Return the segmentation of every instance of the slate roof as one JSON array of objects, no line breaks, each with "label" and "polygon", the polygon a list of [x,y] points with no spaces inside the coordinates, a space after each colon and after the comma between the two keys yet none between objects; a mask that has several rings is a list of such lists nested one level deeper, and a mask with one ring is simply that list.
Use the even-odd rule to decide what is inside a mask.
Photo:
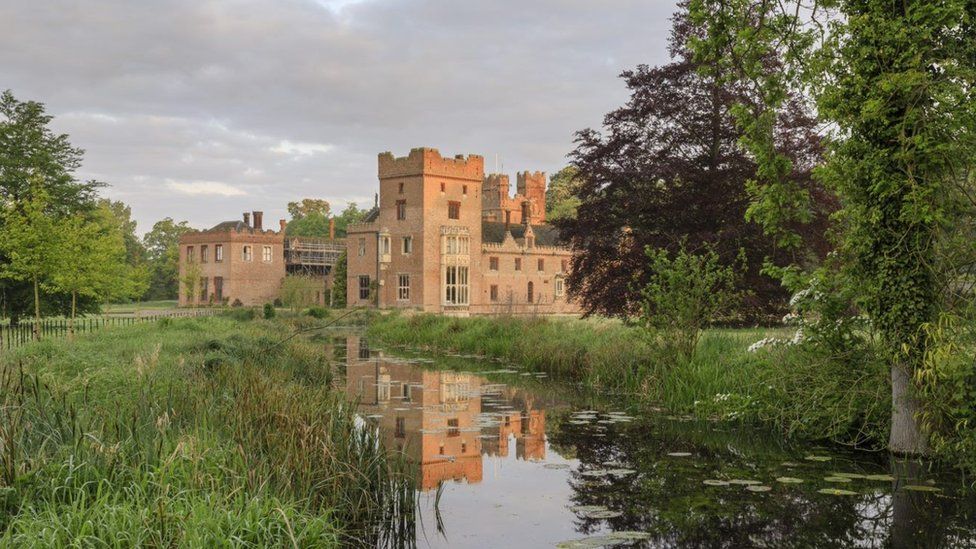
[{"label": "slate roof", "polygon": [[[506,228],[512,233],[513,238],[518,239],[523,238],[525,233],[525,226],[521,224],[511,224],[507,225],[501,222],[482,221],[482,238],[484,243],[496,243],[500,244],[504,241]],[[563,246],[567,244],[560,239],[558,229],[551,225],[545,224],[532,225],[536,245],[541,246]]]},{"label": "slate roof", "polygon": [[378,207],[373,207],[365,216],[362,222],[367,223],[375,222],[379,218],[380,211]]}]

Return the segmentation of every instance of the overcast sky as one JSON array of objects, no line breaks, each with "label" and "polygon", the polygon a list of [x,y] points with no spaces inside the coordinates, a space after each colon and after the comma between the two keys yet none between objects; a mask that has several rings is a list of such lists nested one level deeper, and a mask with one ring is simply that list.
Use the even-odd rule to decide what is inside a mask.
[{"label": "overcast sky", "polygon": [[493,170],[496,154],[506,173],[529,169],[552,172],[565,165],[574,131],[600,124],[603,115],[628,97],[618,73],[640,63],[657,64],[667,61],[666,44],[674,2],[653,0],[277,0],[255,1],[171,0],[3,0],[0,4],[0,89],[11,89],[19,99],[43,101],[55,118],[55,130],[70,134],[73,144],[87,150],[80,176],[109,182],[105,195],[130,203],[142,233],[167,215],[202,229],[251,209],[264,209],[266,224],[284,216],[286,202],[305,197],[327,198],[339,210],[349,201],[369,206],[377,189],[376,153],[389,150],[400,157],[416,146],[434,146],[446,155],[475,153],[486,156],[486,169]]}]

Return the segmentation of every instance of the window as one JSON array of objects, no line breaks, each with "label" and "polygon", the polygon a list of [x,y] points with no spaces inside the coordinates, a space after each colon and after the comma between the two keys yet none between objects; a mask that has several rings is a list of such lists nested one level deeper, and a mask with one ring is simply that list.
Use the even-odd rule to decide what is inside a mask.
[{"label": "window", "polygon": [[411,389],[410,385],[406,382],[403,382],[401,387],[403,400],[406,402],[410,402],[412,398]]},{"label": "window", "polygon": [[523,202],[521,206],[522,222],[526,224],[530,223],[530,208],[528,202]]},{"label": "window", "polygon": [[447,436],[450,437],[457,437],[460,435],[459,424],[459,420],[455,418],[447,420],[447,427],[448,425]]},{"label": "window", "polygon": [[242,256],[243,254],[243,260],[248,262],[252,261],[253,257],[252,246],[246,245],[243,248]]},{"label": "window", "polygon": [[515,263],[514,267],[516,271],[521,271],[522,267],[522,262],[521,258],[515,258]]},{"label": "window", "polygon": [[359,275],[359,300],[365,300],[369,299],[370,295],[370,277],[367,275]]},{"label": "window", "polygon": [[215,300],[219,303],[223,301],[223,277],[214,277],[214,286]]},{"label": "window", "polygon": [[534,247],[534,237],[530,237],[532,236],[526,238],[526,246],[530,248]]},{"label": "window", "polygon": [[403,194],[404,192],[404,183],[402,182],[400,182],[398,186],[398,192],[399,194]]},{"label": "window", "polygon": [[440,192],[443,193],[446,191],[446,185],[443,181],[441,184],[440,182]]},{"label": "window", "polygon": [[527,302],[529,303],[533,303],[534,299],[534,284],[532,281],[528,282],[527,291]]},{"label": "window", "polygon": [[465,236],[448,235],[444,237],[444,255],[468,255],[470,250],[470,244],[469,237]]},{"label": "window", "polygon": [[493,302],[497,302],[498,300],[498,286],[496,285],[491,285],[490,288],[490,301]]},{"label": "window", "polygon": [[537,270],[541,272],[545,272],[545,263],[544,259],[541,258],[537,260]]},{"label": "window", "polygon": [[505,214],[505,224],[507,225],[511,224],[511,211],[506,209]]},{"label": "window", "polygon": [[263,246],[262,253],[262,258],[263,262],[269,263],[273,261],[273,250],[272,246]]},{"label": "window", "polygon": [[413,241],[412,236],[407,236],[402,238],[402,252],[404,255],[408,255],[412,253],[412,243]]},{"label": "window", "polygon": [[194,255],[194,247],[192,246],[188,246],[186,250],[186,257],[188,262],[193,262],[195,258]]},{"label": "window", "polygon": [[397,298],[400,300],[410,300],[410,279],[409,274],[398,274],[398,283]]},{"label": "window", "polygon": [[206,264],[209,260],[209,246],[207,245],[201,245],[200,250],[201,262]]},{"label": "window", "polygon": [[406,434],[405,422],[405,418],[401,417],[397,417],[395,421],[395,438],[405,438]]},{"label": "window", "polygon": [[460,216],[460,202],[454,201],[449,201],[448,206],[448,215],[450,219],[458,220]]},{"label": "window", "polygon": [[498,271],[499,269],[499,258],[497,257],[490,257],[489,260],[489,269],[493,271]]},{"label": "window", "polygon": [[445,305],[467,305],[469,288],[468,283],[468,267],[460,266],[444,266]]},{"label": "window", "polygon": [[396,220],[406,220],[406,200],[397,200],[396,205]]},{"label": "window", "polygon": [[223,260],[223,246],[224,245],[219,244],[215,245],[215,261],[218,262],[222,262]]},{"label": "window", "polygon": [[366,239],[364,238],[360,238],[358,242],[358,254],[360,257],[365,256],[366,250]]},{"label": "window", "polygon": [[200,296],[200,301],[205,303],[208,299],[209,293],[208,282],[208,278],[203,276],[200,280],[200,289],[201,287]]},{"label": "window", "polygon": [[468,190],[468,186],[467,185],[463,185],[462,188],[462,194],[467,195]]},{"label": "window", "polygon": [[567,273],[568,271],[568,261],[564,259],[561,262],[560,266],[562,274],[563,273]]},{"label": "window", "polygon": [[382,236],[380,239],[380,243],[381,255],[386,256],[390,254],[391,250],[391,240],[389,236]]},{"label": "window", "polygon": [[561,297],[565,294],[564,280],[561,278],[556,278],[554,284],[556,297]]}]

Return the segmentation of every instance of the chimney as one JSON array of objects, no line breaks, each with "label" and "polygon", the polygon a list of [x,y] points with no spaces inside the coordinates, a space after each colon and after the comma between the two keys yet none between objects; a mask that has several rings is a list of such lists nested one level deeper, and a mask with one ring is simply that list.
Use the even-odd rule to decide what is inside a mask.
[{"label": "chimney", "polygon": [[251,226],[251,214],[248,212],[244,212],[243,215],[243,221],[246,226],[249,227]]},{"label": "chimney", "polygon": [[286,231],[287,221],[283,219],[280,219],[279,222],[280,229],[280,233],[284,234]]},{"label": "chimney", "polygon": [[253,228],[257,231],[262,231],[263,229],[262,220],[263,222],[263,212],[259,211],[253,211]]},{"label": "chimney", "polygon": [[335,220],[334,218],[330,218],[329,223],[329,238],[334,240],[335,238]]}]

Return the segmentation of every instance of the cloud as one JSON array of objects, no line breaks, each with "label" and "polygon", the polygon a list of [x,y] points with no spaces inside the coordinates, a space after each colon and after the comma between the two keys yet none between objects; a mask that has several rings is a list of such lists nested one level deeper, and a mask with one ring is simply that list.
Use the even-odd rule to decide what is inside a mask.
[{"label": "cloud", "polygon": [[225,183],[213,181],[205,181],[183,182],[170,181],[166,183],[168,188],[177,192],[193,196],[221,196],[226,197],[243,196],[248,194],[240,189],[234,187]]},{"label": "cloud", "polygon": [[[0,2],[0,88],[11,88],[17,97],[45,102],[58,130],[70,133],[72,143],[87,150],[80,176],[109,182],[108,196],[130,203],[143,231],[167,215],[204,227],[248,209],[261,208],[270,216],[284,216],[286,202],[307,197],[370,201],[376,189],[376,154],[386,150],[405,155],[412,146],[434,146],[446,154],[473,153],[499,158],[507,170],[557,170],[565,164],[575,131],[600,124],[605,113],[626,101],[628,93],[617,75],[638,63],[664,63],[673,3],[638,0],[493,0],[487,3],[446,0],[160,0],[156,2],[47,0],[40,2]],[[167,182],[217,181],[247,193],[232,195],[188,195],[171,189]]]}]

